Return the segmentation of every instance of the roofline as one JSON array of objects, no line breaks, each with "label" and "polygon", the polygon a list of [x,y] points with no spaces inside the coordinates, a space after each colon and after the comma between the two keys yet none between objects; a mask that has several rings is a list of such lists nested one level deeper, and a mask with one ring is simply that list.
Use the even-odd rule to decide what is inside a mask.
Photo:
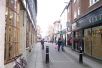
[{"label": "roofline", "polygon": [[67,10],[69,6],[72,1],[73,0],[70,0],[68,4],[69,5],[66,5],[62,12],[60,16],[60,18],[65,10],[66,8]]}]

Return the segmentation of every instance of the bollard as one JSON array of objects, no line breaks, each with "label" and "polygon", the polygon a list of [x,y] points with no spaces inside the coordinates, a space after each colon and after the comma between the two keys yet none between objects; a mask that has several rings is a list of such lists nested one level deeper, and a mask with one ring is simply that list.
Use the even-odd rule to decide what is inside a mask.
[{"label": "bollard", "polygon": [[82,47],[80,47],[79,58],[79,63],[83,63],[83,54]]},{"label": "bollard", "polygon": [[49,63],[49,46],[46,46],[46,63]]}]

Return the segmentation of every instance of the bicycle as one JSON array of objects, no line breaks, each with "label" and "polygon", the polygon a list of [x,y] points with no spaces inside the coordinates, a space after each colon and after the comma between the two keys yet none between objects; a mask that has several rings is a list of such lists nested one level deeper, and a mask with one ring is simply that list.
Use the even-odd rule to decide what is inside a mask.
[{"label": "bicycle", "polygon": [[[16,58],[11,58],[15,60],[15,64],[13,68],[27,68],[27,63],[25,59],[24,60],[24,56],[23,58],[20,57],[24,54],[19,54],[21,55],[14,57]],[[20,62],[19,62],[16,60],[19,56],[20,58]]]}]

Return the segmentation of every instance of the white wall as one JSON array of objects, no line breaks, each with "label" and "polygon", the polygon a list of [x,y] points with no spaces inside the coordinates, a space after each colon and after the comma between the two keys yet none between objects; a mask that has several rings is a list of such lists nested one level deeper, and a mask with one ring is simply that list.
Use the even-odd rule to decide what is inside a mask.
[{"label": "white wall", "polygon": [[5,8],[6,10],[5,6],[6,0],[0,0],[0,68],[4,68],[4,49],[5,37]]},{"label": "white wall", "polygon": [[24,55],[22,56],[26,57],[26,13],[25,12],[27,11],[21,10],[20,11],[20,44],[21,48],[20,46],[20,52]]},{"label": "white wall", "polygon": [[67,16],[67,10],[65,10],[60,18],[61,18],[61,20],[62,30],[66,28]]}]

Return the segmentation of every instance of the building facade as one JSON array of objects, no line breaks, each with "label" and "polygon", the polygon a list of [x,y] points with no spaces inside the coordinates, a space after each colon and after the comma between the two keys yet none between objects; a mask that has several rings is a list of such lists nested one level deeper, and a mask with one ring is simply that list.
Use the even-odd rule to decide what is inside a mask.
[{"label": "building facade", "polygon": [[72,30],[72,34],[73,42],[72,48],[77,51],[79,51],[79,47],[82,46],[83,48],[83,50],[85,54],[90,56],[102,60],[102,55],[101,50],[102,52],[102,45],[101,47],[102,40],[101,36],[102,32],[102,24],[101,26],[102,22],[102,1],[100,0],[83,0],[85,1],[79,0],[70,0],[70,4],[68,8],[69,8],[71,9],[67,11],[71,11],[72,15],[69,19],[72,19],[70,23],[71,23],[72,27],[71,26]]},{"label": "building facade", "polygon": [[37,41],[40,41],[42,37],[41,36],[41,29],[39,25],[37,25]]},{"label": "building facade", "polygon": [[54,42],[56,42],[60,36],[60,31],[62,30],[62,26],[60,22],[60,20],[56,21],[52,24],[54,24]]},{"label": "building facade", "polygon": [[54,38],[53,34],[54,36],[54,26],[53,25],[49,25],[48,28],[48,37],[49,41],[52,41]]},{"label": "building facade", "polygon": [[[1,22],[0,29],[1,29],[0,31],[1,35],[0,33],[0,38],[2,38],[0,42],[0,59],[1,63],[0,64],[0,68],[13,68],[14,64],[14,60],[8,60],[11,59],[19,55],[19,54],[23,54],[23,57],[27,58],[28,55],[31,51],[36,41],[36,24],[37,8],[37,0],[0,0],[0,17],[1,21],[0,24]],[[32,5],[30,2],[28,1],[32,1]],[[33,9],[33,10],[30,9],[34,8]],[[19,59],[16,60],[19,61]],[[35,11],[33,12],[30,11]]]}]

